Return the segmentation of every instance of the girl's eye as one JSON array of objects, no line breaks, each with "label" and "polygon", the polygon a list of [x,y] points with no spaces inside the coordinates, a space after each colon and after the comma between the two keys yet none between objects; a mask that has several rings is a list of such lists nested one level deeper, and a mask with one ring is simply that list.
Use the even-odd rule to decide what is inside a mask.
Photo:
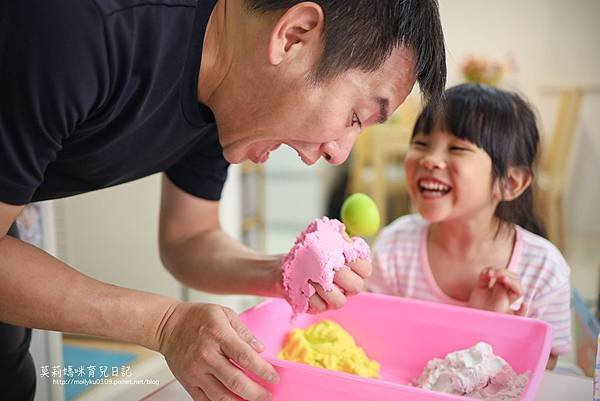
[{"label": "girl's eye", "polygon": [[453,151],[466,151],[469,149],[462,147],[457,146],[454,146],[450,147],[450,150]]},{"label": "girl's eye", "polygon": [[425,147],[428,145],[425,142],[417,140],[413,141],[412,144],[416,147]]},{"label": "girl's eye", "polygon": [[353,112],[352,120],[351,125],[353,126],[358,125],[359,128],[362,128],[362,124],[360,120],[355,112]]}]

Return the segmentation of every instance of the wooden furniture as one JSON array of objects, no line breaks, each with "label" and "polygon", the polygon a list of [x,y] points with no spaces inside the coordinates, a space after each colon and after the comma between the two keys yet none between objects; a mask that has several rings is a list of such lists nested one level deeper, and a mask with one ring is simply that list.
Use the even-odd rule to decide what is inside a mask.
[{"label": "wooden furniture", "polygon": [[547,230],[549,240],[564,252],[565,248],[565,233],[564,200],[567,183],[567,168],[579,115],[583,93],[582,88],[572,87],[560,89],[558,111],[552,133],[548,143],[542,150],[540,162],[536,173],[537,175],[535,192],[535,207],[536,211],[543,221]]}]

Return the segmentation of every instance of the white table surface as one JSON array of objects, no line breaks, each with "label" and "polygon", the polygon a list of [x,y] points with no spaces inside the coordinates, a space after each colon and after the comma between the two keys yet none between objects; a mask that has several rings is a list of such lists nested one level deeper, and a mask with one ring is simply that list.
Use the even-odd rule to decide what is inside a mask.
[{"label": "white table surface", "polygon": [[[565,375],[549,372],[545,372],[544,376],[536,397],[534,401],[591,401],[593,394],[593,380],[589,378]],[[167,384],[149,396],[143,399],[143,401],[192,401],[192,399],[178,382],[174,381]]]}]

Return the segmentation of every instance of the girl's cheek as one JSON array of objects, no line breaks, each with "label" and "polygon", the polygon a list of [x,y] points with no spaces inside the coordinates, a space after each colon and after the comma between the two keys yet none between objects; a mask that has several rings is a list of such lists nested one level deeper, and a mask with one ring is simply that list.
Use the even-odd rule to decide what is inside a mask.
[{"label": "girl's cheek", "polygon": [[405,170],[407,171],[410,169],[414,170],[418,162],[418,155],[414,154],[413,152],[409,151],[405,158],[404,165]]}]

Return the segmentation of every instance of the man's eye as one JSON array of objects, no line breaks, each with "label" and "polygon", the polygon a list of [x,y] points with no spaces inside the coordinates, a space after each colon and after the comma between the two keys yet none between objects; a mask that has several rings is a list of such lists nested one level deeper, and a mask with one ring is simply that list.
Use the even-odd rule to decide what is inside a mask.
[{"label": "man's eye", "polygon": [[359,128],[362,128],[362,124],[360,120],[355,112],[353,112],[352,121],[352,126],[358,125]]}]

